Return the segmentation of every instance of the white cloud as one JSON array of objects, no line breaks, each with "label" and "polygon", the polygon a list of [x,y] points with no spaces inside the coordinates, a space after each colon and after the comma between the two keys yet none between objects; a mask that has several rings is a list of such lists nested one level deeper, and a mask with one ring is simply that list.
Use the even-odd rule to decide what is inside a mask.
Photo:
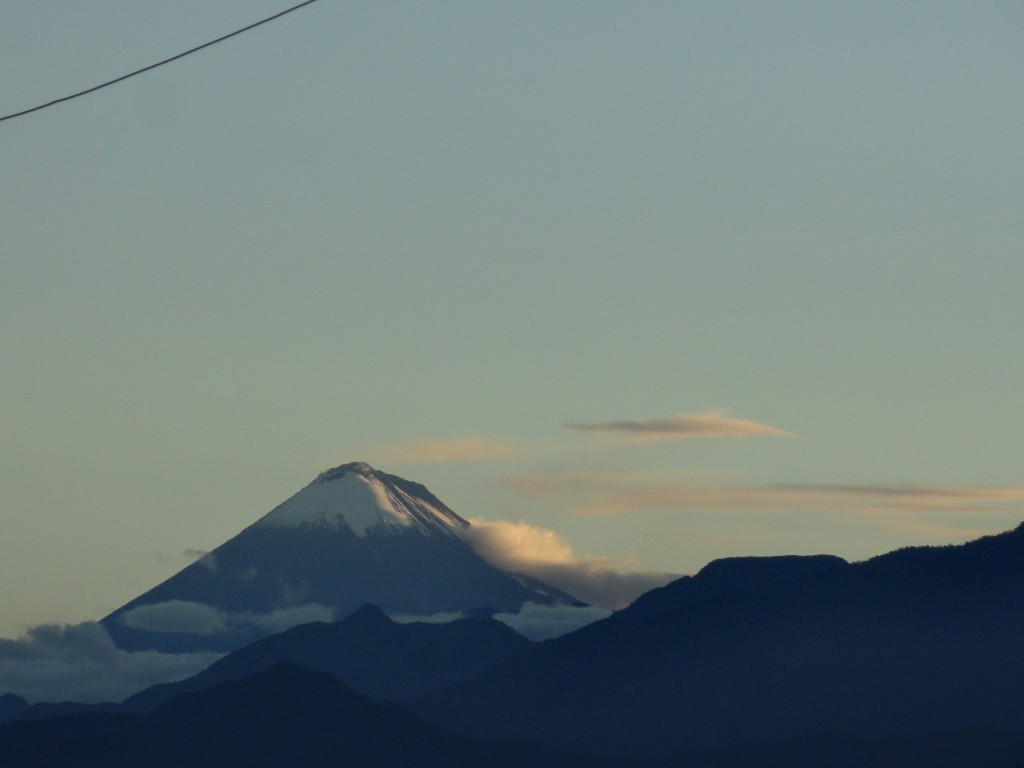
[{"label": "white cloud", "polygon": [[465,614],[461,611],[457,612],[442,612],[430,614],[407,614],[399,613],[389,614],[389,618],[397,623],[420,623],[443,624],[465,618]]},{"label": "white cloud", "polygon": [[[491,617],[504,623],[518,633],[531,640],[540,641],[560,636],[611,615],[611,610],[591,605],[586,606],[558,605],[550,606],[527,601],[518,612],[498,612]],[[412,623],[417,622],[438,624],[452,622],[466,617],[463,612],[443,612],[429,615],[393,614],[389,618],[398,623]]]},{"label": "white cloud", "polygon": [[576,557],[567,542],[553,531],[521,521],[517,522],[472,519],[470,527],[461,534],[481,557],[499,569],[528,575],[550,584],[585,602],[607,609],[617,609],[626,606],[642,593],[672,581],[677,575],[661,572],[641,572],[628,570],[630,563],[599,557]]},{"label": "white cloud", "polygon": [[131,628],[155,632],[209,635],[237,629],[255,629],[268,633],[277,633],[296,625],[316,621],[333,621],[335,612],[333,608],[314,603],[279,609],[265,613],[240,612],[236,613],[222,611],[212,606],[192,601],[172,600],[160,603],[138,606],[121,615],[120,622]]},{"label": "white cloud", "polygon": [[13,692],[31,701],[74,701],[88,703],[119,701],[153,684],[186,678],[213,664],[222,654],[208,653],[170,654],[153,651],[129,652],[117,648],[103,626],[93,621],[75,625],[43,625],[33,628],[18,640],[0,639],[0,690]]},{"label": "white cloud", "polygon": [[304,605],[274,610],[268,613],[260,614],[228,614],[228,624],[249,624],[269,633],[278,633],[297,625],[314,622],[331,622],[335,620],[335,609],[320,604],[313,603]]},{"label": "white cloud", "polygon": [[529,602],[524,604],[517,613],[496,613],[494,618],[504,623],[523,636],[536,641],[549,639],[566,634],[610,615],[612,611],[594,606],[583,607],[564,605],[548,606]]},{"label": "white cloud", "polygon": [[219,564],[214,553],[209,551],[191,548],[188,548],[183,551],[184,556],[198,562],[209,570],[211,573],[216,574],[219,572]]},{"label": "white cloud", "polygon": [[172,600],[160,603],[138,606],[122,614],[120,618],[121,623],[133,629],[164,633],[170,632],[187,634],[208,635],[220,633],[228,630],[224,615],[217,609],[208,605],[190,601]]},{"label": "white cloud", "polygon": [[[73,701],[87,703],[119,701],[153,684],[183,679],[197,673],[221,657],[221,653],[205,652],[177,654],[148,651],[129,652],[118,648],[102,625],[93,621],[75,625],[46,624],[35,627],[18,639],[0,639],[0,693],[11,691],[31,701]],[[181,632],[203,636],[236,629],[256,629],[263,633],[277,633],[296,625],[316,621],[334,621],[334,609],[318,604],[310,604],[261,613],[229,613],[198,602],[174,600],[134,608],[120,617],[126,626],[154,632]]]}]

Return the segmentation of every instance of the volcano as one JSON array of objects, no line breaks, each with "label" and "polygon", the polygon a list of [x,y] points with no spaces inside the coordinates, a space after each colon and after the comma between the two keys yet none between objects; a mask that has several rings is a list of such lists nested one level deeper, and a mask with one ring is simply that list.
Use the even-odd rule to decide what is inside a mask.
[{"label": "volcano", "polygon": [[298,623],[340,619],[369,602],[392,614],[420,616],[517,612],[525,603],[582,605],[571,596],[531,577],[499,570],[480,558],[463,538],[470,525],[422,485],[377,470],[362,461],[331,468],[240,533],[162,583],[111,613],[101,621],[119,647],[128,650],[157,650],[166,652],[229,651]]}]

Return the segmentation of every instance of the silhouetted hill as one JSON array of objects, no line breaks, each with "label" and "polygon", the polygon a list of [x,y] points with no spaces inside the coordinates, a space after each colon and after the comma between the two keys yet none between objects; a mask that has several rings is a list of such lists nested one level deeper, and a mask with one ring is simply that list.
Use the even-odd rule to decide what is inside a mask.
[{"label": "silhouetted hill", "polygon": [[281,662],[291,662],[331,674],[352,688],[375,699],[394,699],[408,698],[462,680],[521,654],[533,644],[502,623],[492,619],[465,619],[443,624],[395,623],[376,606],[366,605],[340,622],[305,624],[255,642],[226,656],[195,676],[179,682],[154,686],[131,697],[123,703],[125,711],[145,713],[180,693],[207,688],[217,683],[244,677]]},{"label": "silhouetted hill", "polygon": [[223,768],[338,768],[405,768],[447,766],[491,766],[495,768],[537,766],[611,767],[611,763],[556,753],[524,745],[483,743],[447,734],[396,704],[374,702],[346,687],[329,675],[282,663],[242,680],[232,681],[173,699],[145,717],[116,714],[69,716],[55,719],[0,725],[0,764],[7,768]]},{"label": "silhouetted hill", "polygon": [[89,704],[77,702],[66,701],[64,702],[40,702],[22,707],[7,713],[5,717],[0,711],[0,723],[28,720],[52,718],[72,714],[85,714],[122,711],[120,703],[110,702]]},{"label": "silhouetted hill", "polygon": [[644,768],[988,768],[1013,768],[1020,765],[1024,749],[1024,737],[983,729],[970,729],[869,740],[846,733],[817,733],[786,741],[750,744],[694,753],[677,754],[665,759],[642,764]]},{"label": "silhouetted hill", "polygon": [[958,546],[906,549],[853,565],[832,557],[737,558],[713,562],[700,572],[645,594],[630,607],[576,632],[534,647],[524,655],[467,682],[415,701],[415,709],[438,723],[463,733],[492,738],[530,738],[546,745],[624,755],[654,755],[740,743],[791,739],[812,732],[847,731],[866,738],[977,727],[1024,733],[1024,659],[1019,642],[1024,635],[1024,532],[1023,528]]},{"label": "silhouetted hill", "polygon": [[[147,691],[127,703],[145,714],[93,714],[0,725],[0,767],[179,766],[461,765],[665,768],[766,768],[1011,768],[1024,762],[1024,554],[1024,528],[957,546],[909,548],[854,564],[829,556],[725,559],[641,597],[629,608],[562,638],[533,645],[494,621],[462,621],[447,625],[396,624],[370,605],[341,622],[297,627],[231,654],[191,681]],[[323,673],[279,663],[282,659],[317,665],[379,696],[411,696],[419,718],[397,704],[376,703]],[[4,696],[0,704],[24,714],[23,700]],[[430,692],[431,687],[461,678],[461,682]]]},{"label": "silhouetted hill", "polygon": [[24,710],[29,707],[28,701],[18,695],[11,693],[7,693],[0,696],[0,724],[19,712]]}]

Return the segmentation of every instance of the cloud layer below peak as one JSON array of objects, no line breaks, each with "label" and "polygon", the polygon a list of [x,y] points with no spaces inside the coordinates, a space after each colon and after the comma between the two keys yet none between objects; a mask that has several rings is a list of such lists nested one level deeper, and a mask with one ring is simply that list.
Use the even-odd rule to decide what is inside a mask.
[{"label": "cloud layer below peak", "polygon": [[212,664],[223,654],[208,652],[175,654],[152,651],[130,652],[117,648],[104,627],[95,621],[72,625],[47,624],[34,627],[18,640],[0,639],[0,692],[11,691],[31,701],[117,702],[153,684],[185,678]]}]

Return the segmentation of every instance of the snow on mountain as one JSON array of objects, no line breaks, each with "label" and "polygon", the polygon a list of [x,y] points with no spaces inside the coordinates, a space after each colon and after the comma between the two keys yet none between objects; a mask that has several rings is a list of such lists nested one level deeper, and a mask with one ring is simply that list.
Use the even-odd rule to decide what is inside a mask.
[{"label": "snow on mountain", "polygon": [[320,474],[314,481],[256,522],[255,526],[290,527],[314,526],[337,529],[345,527],[362,538],[372,531],[393,532],[405,529],[418,530],[422,534],[440,533],[451,535],[469,524],[419,486],[375,470],[363,461],[346,464]]},{"label": "snow on mountain", "polygon": [[391,614],[421,616],[468,613],[516,613],[524,604],[580,606],[578,600],[556,588],[522,574],[500,570],[480,557],[462,535],[470,526],[421,484],[376,470],[363,462],[351,462],[323,472],[304,488],[196,562],[114,611],[101,621],[120,649],[182,653],[233,650],[258,638],[304,621],[340,619],[368,602]]}]

